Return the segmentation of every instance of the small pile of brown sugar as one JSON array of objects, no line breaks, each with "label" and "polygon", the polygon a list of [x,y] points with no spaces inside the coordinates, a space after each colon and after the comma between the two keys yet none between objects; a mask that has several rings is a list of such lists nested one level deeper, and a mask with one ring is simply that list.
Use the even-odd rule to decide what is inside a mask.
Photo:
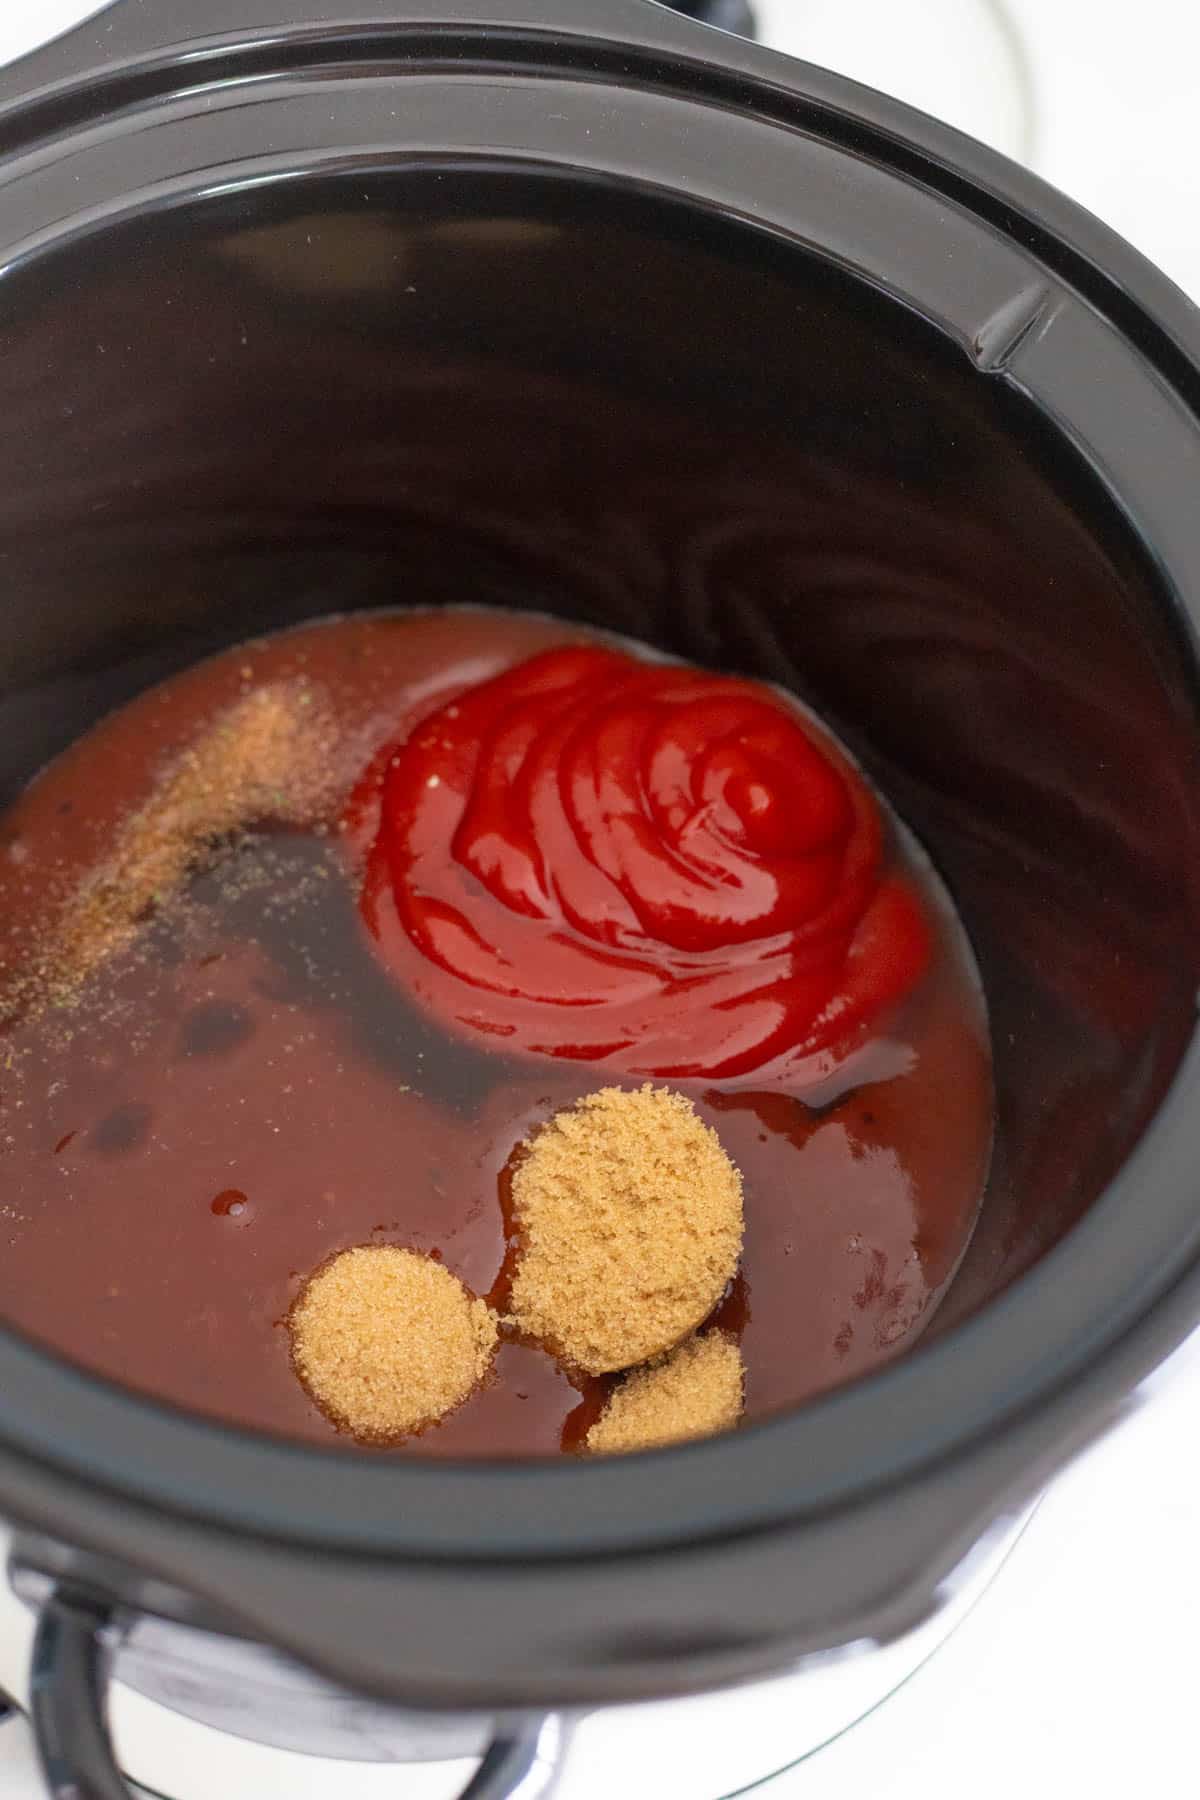
[{"label": "small pile of brown sugar", "polygon": [[512,1194],[519,1253],[511,1289],[511,1322],[568,1362],[591,1375],[627,1368],[674,1347],[700,1324],[718,1302],[739,1262],[743,1230],[742,1186],[739,1172],[686,1096],[647,1084],[637,1091],[604,1088],[557,1115],[535,1135],[513,1173]]},{"label": "small pile of brown sugar", "polygon": [[0,1016],[31,1004],[68,1004],[91,971],[132,940],[147,909],[169,897],[221,839],[264,818],[295,825],[317,822],[336,798],[333,782],[336,725],[328,705],[308,681],[291,679],[248,692],[215,717],[210,727],[166,768],[148,799],[122,822],[110,854],[70,896],[21,979],[0,998]]},{"label": "small pile of brown sugar", "polygon": [[738,1344],[729,1334],[715,1330],[689,1339],[674,1351],[625,1376],[607,1400],[603,1413],[587,1434],[586,1450],[598,1454],[628,1453],[706,1436],[731,1428],[741,1417],[745,1374]]},{"label": "small pile of brown sugar", "polygon": [[430,1425],[460,1404],[487,1373],[497,1342],[497,1323],[492,1311],[439,1262],[416,1251],[384,1245],[351,1248],[334,1256],[310,1278],[289,1315],[293,1363],[313,1399],[334,1422],[364,1442],[390,1442]]}]

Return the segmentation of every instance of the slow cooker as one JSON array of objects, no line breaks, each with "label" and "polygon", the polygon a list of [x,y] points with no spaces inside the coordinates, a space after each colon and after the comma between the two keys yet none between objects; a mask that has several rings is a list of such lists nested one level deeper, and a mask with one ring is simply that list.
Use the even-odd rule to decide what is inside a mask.
[{"label": "slow cooker", "polygon": [[315,1450],[219,1427],[106,1384],[30,1341],[0,1332],[0,1511],[12,1526],[12,1582],[38,1615],[29,1692],[47,1780],[54,1794],[122,1795],[104,1716],[110,1671],[210,1715],[225,1672],[294,1696],[292,1734],[329,1742],[356,1705],[393,1720],[417,1756],[487,1748],[471,1796],[546,1793],[578,1710],[728,1687],[898,1638],[930,1621],[960,1559],[1118,1411],[1127,1392],[1200,1318],[1197,624],[1200,620],[1200,318],[1186,299],[1104,226],[983,146],[856,85],[640,0],[357,0],[297,22],[279,0],[123,0],[9,71],[0,85],[0,567],[0,778],[6,798],[96,717],[155,679],[245,635],[342,608],[473,600],[552,611],[790,687],[829,718],[929,846],[971,932],[988,994],[996,1062],[999,1137],[984,1217],[954,1288],[919,1348],[878,1375],[719,1440],[602,1463],[421,1463]]}]

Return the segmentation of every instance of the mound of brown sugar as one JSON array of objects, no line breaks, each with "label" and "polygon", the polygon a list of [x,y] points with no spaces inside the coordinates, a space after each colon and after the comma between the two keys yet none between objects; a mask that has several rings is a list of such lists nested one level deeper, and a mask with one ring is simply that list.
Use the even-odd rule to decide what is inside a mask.
[{"label": "mound of brown sugar", "polygon": [[604,1088],[557,1115],[535,1135],[513,1173],[512,1194],[519,1253],[508,1307],[514,1325],[590,1375],[624,1369],[672,1348],[697,1327],[717,1304],[739,1262],[743,1229],[741,1177],[717,1138],[683,1095],[647,1084],[637,1091]]},{"label": "mound of brown sugar", "polygon": [[166,767],[146,802],[122,822],[109,855],[70,896],[17,982],[0,997],[0,1016],[29,1005],[69,1003],[93,969],[132,939],[147,910],[170,896],[223,838],[264,818],[295,825],[318,822],[336,797],[332,787],[336,726],[327,704],[309,682],[295,679],[249,691],[214,718],[210,727]]},{"label": "mound of brown sugar", "polygon": [[288,1317],[294,1366],[312,1397],[336,1425],[368,1442],[393,1441],[437,1421],[463,1401],[488,1371],[497,1341],[496,1319],[442,1264],[420,1253],[391,1246],[364,1246],[340,1252],[311,1276]]},{"label": "mound of brown sugar", "polygon": [[587,1434],[586,1450],[600,1454],[626,1453],[707,1436],[732,1427],[743,1412],[744,1371],[738,1343],[725,1332],[711,1331],[686,1341],[671,1353],[627,1374],[610,1396],[600,1417]]}]

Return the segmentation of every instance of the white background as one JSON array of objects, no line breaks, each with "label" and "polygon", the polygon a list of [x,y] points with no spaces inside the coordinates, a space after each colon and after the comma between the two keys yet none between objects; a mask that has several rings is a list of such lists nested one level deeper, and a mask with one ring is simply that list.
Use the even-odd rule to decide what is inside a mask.
[{"label": "white background", "polygon": [[[947,1646],[878,1711],[792,1772],[759,1790],[765,1800],[998,1800],[1136,1789],[1164,1800],[1196,1792],[1196,1606],[1200,1577],[1200,1340],[1193,1340],[1156,1379],[1139,1414],[1052,1488],[1001,1576]],[[1200,10],[1189,0],[1009,0],[1009,12],[1025,47],[1034,100],[1031,138],[1010,65],[982,32],[976,66],[962,41],[970,0],[758,0],[766,36],[908,97],[1030,158],[1038,169],[1139,245],[1200,298],[1200,158],[1194,137],[1200,113]],[[87,8],[78,0],[0,0],[0,61],[63,28]],[[19,1724],[0,1730],[0,1800],[35,1794]],[[691,1800],[672,1785],[669,1742],[628,1800]]]}]

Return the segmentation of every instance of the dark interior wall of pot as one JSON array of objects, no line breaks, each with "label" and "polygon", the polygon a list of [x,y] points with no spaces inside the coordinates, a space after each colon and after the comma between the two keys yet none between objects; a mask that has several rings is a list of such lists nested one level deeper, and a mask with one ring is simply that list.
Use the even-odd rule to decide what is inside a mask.
[{"label": "dark interior wall of pot", "polygon": [[653,199],[514,171],[412,169],[210,196],[59,247],[0,284],[0,790],[6,796],[101,712],[163,673],[238,637],[339,608],[472,601],[536,607],[630,633],[690,658],[786,682],[833,718],[926,841],[960,901],[986,974],[997,1056],[1001,1140],[984,1223],[944,1318],[960,1316],[1051,1245],[1099,1191],[1161,1096],[1192,1023],[1197,974],[1194,710],[1146,559],[1081,468],[1069,463],[1018,398],[927,325],[788,244]]}]

